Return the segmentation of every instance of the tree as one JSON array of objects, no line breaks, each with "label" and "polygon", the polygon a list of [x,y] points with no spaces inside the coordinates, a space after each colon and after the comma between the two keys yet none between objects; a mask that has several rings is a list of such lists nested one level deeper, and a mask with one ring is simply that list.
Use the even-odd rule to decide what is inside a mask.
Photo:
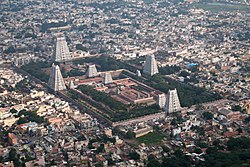
[{"label": "tree", "polygon": [[209,112],[205,112],[202,114],[203,116],[206,120],[211,120],[213,118],[213,114]]},{"label": "tree", "polygon": [[181,73],[179,75],[183,77],[185,77],[190,76],[190,73],[186,71],[181,71]]},{"label": "tree", "polygon": [[44,73],[42,69],[45,68],[49,68],[51,65],[47,62],[32,62],[30,63],[25,65],[20,68],[22,69],[28,73],[41,80],[42,81],[47,83],[49,78],[49,76],[45,73]]},{"label": "tree", "polygon": [[174,153],[175,156],[178,157],[183,157],[184,155],[183,151],[181,149],[177,149]]},{"label": "tree", "polygon": [[114,162],[111,158],[109,159],[108,160],[108,166],[114,166],[115,164],[115,160]]},{"label": "tree", "polygon": [[218,138],[217,140],[214,140],[213,143],[214,146],[218,146],[222,143],[221,142]]},{"label": "tree", "polygon": [[200,142],[200,140],[197,144],[198,147],[203,148],[207,148],[208,147],[207,143],[203,142]]},{"label": "tree", "polygon": [[99,163],[94,166],[96,167],[103,167],[103,164]]},{"label": "tree", "polygon": [[177,119],[175,117],[173,120],[172,118],[171,125],[175,126],[179,123],[177,123]]},{"label": "tree", "polygon": [[10,111],[12,114],[19,112],[16,110],[17,109],[11,108]]},{"label": "tree", "polygon": [[50,165],[57,165],[57,164],[53,158],[50,162]]},{"label": "tree", "polygon": [[191,167],[191,161],[189,156],[184,156],[182,157],[167,157],[163,158],[163,161],[161,165],[163,167]]},{"label": "tree", "polygon": [[133,139],[135,136],[134,132],[130,131],[132,130],[127,130],[129,131],[127,132],[125,137],[128,139]]},{"label": "tree", "polygon": [[241,112],[242,111],[242,107],[239,105],[235,105],[231,107],[232,111],[237,112],[235,111],[240,111]]},{"label": "tree", "polygon": [[23,124],[29,122],[44,123],[46,123],[46,120],[42,117],[38,115],[37,114],[36,112],[28,111],[26,111],[25,109],[20,111],[19,112],[17,116],[20,117],[18,121],[17,120],[17,124]]},{"label": "tree", "polygon": [[147,167],[161,167],[161,165],[159,161],[155,159],[153,159],[149,161],[148,160]]},{"label": "tree", "polygon": [[243,132],[242,128],[238,128],[237,130],[239,133],[243,133]]},{"label": "tree", "polygon": [[22,166],[22,162],[19,160],[20,158],[18,154],[17,153],[16,149],[12,148],[9,153],[9,158],[7,158],[11,161],[13,161],[14,165],[14,166],[21,167]]},{"label": "tree", "polygon": [[194,150],[194,153],[201,154],[202,152],[202,150],[201,149],[196,147]]},{"label": "tree", "polygon": [[86,52],[87,50],[88,49],[81,44],[76,44],[76,48],[77,50],[81,50]]},{"label": "tree", "polygon": [[99,144],[101,145],[97,148],[96,152],[97,150],[97,154],[98,153],[104,152],[104,144]]},{"label": "tree", "polygon": [[167,146],[163,145],[164,146],[161,146],[163,150],[165,153],[169,153],[170,151],[170,150]]},{"label": "tree", "polygon": [[163,75],[167,75],[175,73],[180,71],[181,69],[181,67],[177,66],[167,66],[159,68],[159,73]]},{"label": "tree", "polygon": [[206,149],[206,153],[209,154],[217,152],[219,150],[215,147],[209,147]]},{"label": "tree", "polygon": [[134,160],[139,160],[140,159],[140,155],[136,152],[134,151],[130,153],[129,152],[129,156]]},{"label": "tree", "polygon": [[227,146],[228,150],[233,150],[246,149],[250,149],[250,138],[244,137],[241,137],[237,138],[230,138],[227,143]]},{"label": "tree", "polygon": [[245,118],[244,122],[249,123],[250,121],[250,116],[246,117],[248,118]]}]

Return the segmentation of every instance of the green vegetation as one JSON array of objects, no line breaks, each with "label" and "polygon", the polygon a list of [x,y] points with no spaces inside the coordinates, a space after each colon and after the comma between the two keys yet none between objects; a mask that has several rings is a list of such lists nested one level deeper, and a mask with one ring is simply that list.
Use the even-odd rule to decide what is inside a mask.
[{"label": "green vegetation", "polygon": [[181,67],[177,66],[167,66],[159,68],[159,73],[163,75],[167,75],[175,73],[180,71],[181,69]]},{"label": "green vegetation", "polygon": [[154,88],[163,92],[168,93],[168,91],[176,88],[177,89],[181,104],[184,107],[189,107],[192,105],[221,99],[221,97],[219,94],[215,93],[210,93],[204,89],[184,84],[177,81],[171,80],[166,81],[162,75],[155,75],[146,81],[143,82]]},{"label": "green vegetation", "polygon": [[81,76],[85,75],[85,72],[82,71],[78,69],[71,69],[70,71],[66,72],[64,68],[62,68],[61,71],[63,77],[65,78],[70,77]]},{"label": "green vegetation", "polygon": [[42,68],[47,68],[51,66],[48,62],[32,62],[28,64],[21,67],[21,69],[22,69],[31,75],[39,79],[44,82],[48,82],[49,78],[49,76],[42,71]]},{"label": "green vegetation", "polygon": [[[113,121],[119,121],[142,116],[159,112],[159,108],[155,105],[151,106],[137,105],[128,106],[118,101],[117,101],[107,94],[102,92],[97,91],[91,87],[85,86],[80,86],[79,89],[80,91],[93,99],[94,100],[89,99],[85,97],[79,99],[79,93],[73,91],[69,91],[69,95],[74,99],[75,99],[81,103],[83,99],[93,106],[102,111],[104,115]],[[132,75],[127,72],[123,72],[124,75],[131,77],[148,85],[154,88],[163,92],[168,93],[169,89],[177,89],[182,106],[184,107],[220,99],[222,97],[216,93],[208,93],[205,89],[196,87],[181,83],[177,81],[172,80],[168,80],[161,75],[155,75],[152,77],[147,77],[146,79]],[[137,68],[120,61],[107,56],[100,56],[96,57],[86,58],[74,61],[75,64],[93,63],[97,64],[97,68],[102,71],[124,69],[135,72]],[[37,78],[44,82],[48,82],[49,76],[41,69],[51,67],[47,62],[30,62],[32,63],[22,66],[22,69]],[[76,76],[84,74],[82,71],[76,70],[72,70],[64,75],[63,69],[62,71],[63,75],[72,76]],[[169,67],[163,68],[164,73],[168,73],[177,72],[180,68],[174,65],[173,69]]]},{"label": "green vegetation", "polygon": [[161,166],[160,162],[156,159],[152,159],[148,161],[150,162],[147,163],[147,167],[161,167]]},{"label": "green vegetation", "polygon": [[30,84],[28,79],[24,79],[22,80],[16,84],[15,89],[21,91],[22,92],[26,92],[30,93],[30,90],[34,88],[35,87]]},{"label": "green vegetation", "polygon": [[250,12],[250,6],[238,4],[226,3],[195,3],[191,6],[198,8],[199,8],[213,12],[217,12],[226,11],[230,12],[233,11],[238,11],[245,12],[243,11]]},{"label": "green vegetation", "polygon": [[116,70],[121,69],[126,69],[131,71],[134,72],[136,71],[136,68],[128,65],[126,63],[116,60],[113,58],[107,56],[101,55],[103,56],[95,57],[91,57],[77,60],[73,61],[76,65],[77,64],[91,63],[101,65],[97,67],[102,71]]},{"label": "green vegetation", "polygon": [[9,158],[7,158],[11,161],[13,161],[15,167],[16,166],[18,167],[23,166],[22,161],[20,161],[20,156],[17,152],[15,148],[11,148],[10,152],[9,153]]},{"label": "green vegetation", "polygon": [[199,154],[203,153],[202,152],[202,150],[201,149],[196,147],[193,152]]},{"label": "green vegetation", "polygon": [[228,153],[218,152],[212,153],[205,156],[205,161],[203,166],[207,167],[214,166],[222,167],[225,166],[236,166],[234,167],[243,166],[249,166],[247,165],[246,165],[250,156],[250,151],[236,151],[234,152]]},{"label": "green vegetation", "polygon": [[126,75],[137,80],[146,84],[152,87],[165,93],[168,93],[169,90],[177,89],[179,97],[181,104],[182,107],[189,107],[193,105],[211,101],[218,100],[222,98],[218,93],[212,93],[208,92],[205,88],[201,88],[182,83],[174,80],[165,78],[163,75],[157,74],[152,77],[146,76],[145,75],[146,79],[132,75],[127,72],[122,72]]},{"label": "green vegetation", "polygon": [[11,107],[10,111],[13,115],[14,114],[18,112],[16,109],[12,108]]},{"label": "green vegetation", "polygon": [[228,142],[227,141],[227,146],[228,150],[235,150],[246,149],[250,149],[250,138],[244,137],[240,137],[238,138],[230,138]]},{"label": "green vegetation", "polygon": [[152,132],[150,133],[149,133],[141,137],[137,138],[136,139],[137,142],[146,144],[147,145],[153,144],[157,144],[161,143],[164,137],[163,134],[162,134],[158,132]]},{"label": "green vegetation", "polygon": [[161,146],[163,150],[165,153],[169,153],[171,151],[170,148],[164,145]]},{"label": "green vegetation", "polygon": [[137,152],[133,151],[134,152],[129,153],[129,155],[132,159],[137,160],[141,159],[140,158],[140,156]]},{"label": "green vegetation", "polygon": [[[225,147],[222,146],[220,141],[214,141],[212,146],[208,147],[206,154],[202,157],[206,160],[204,161],[192,161],[190,156],[185,155],[181,149],[177,149],[172,156],[168,157],[163,157],[162,162],[161,160],[162,163],[157,162],[157,160],[151,155],[148,156],[148,161],[147,166],[152,167],[150,166],[161,167],[189,167],[194,166],[205,167],[209,167],[213,166],[218,167],[224,167],[231,166],[229,167],[249,166],[250,152],[250,138],[242,137],[239,138],[231,138],[227,143],[227,148],[225,151]],[[199,154],[203,151],[199,148],[204,148],[208,145],[205,143],[201,142],[197,144],[200,145],[192,151]]]},{"label": "green vegetation", "polygon": [[196,144],[198,147],[203,148],[207,148],[208,147],[207,143],[198,141]]},{"label": "green vegetation", "polygon": [[241,106],[239,105],[233,105],[231,108],[233,109],[231,110],[235,112],[238,111],[242,112],[243,110]]},{"label": "green vegetation", "polygon": [[18,115],[16,116],[19,117],[19,121],[18,119],[17,122],[18,126],[20,124],[28,123],[29,122],[44,123],[47,121],[42,117],[38,115],[37,114],[36,112],[28,111],[27,112],[24,108],[24,110],[19,111]]},{"label": "green vegetation", "polygon": [[244,163],[247,167],[246,163],[247,165],[250,158],[250,138],[244,137],[240,137],[238,138],[230,138],[228,142],[227,143],[227,150],[231,152],[229,152],[225,153],[217,151],[220,150],[220,142],[213,142],[214,146],[207,148],[210,150],[207,150],[207,155],[205,155],[205,160],[206,160],[203,165],[208,167],[211,166],[244,166]]},{"label": "green vegetation", "polygon": [[190,76],[190,73],[186,71],[181,71],[181,73],[179,75],[183,77],[185,77]]},{"label": "green vegetation", "polygon": [[161,165],[163,167],[191,167],[191,161],[190,157],[185,155],[182,151],[182,150],[179,149],[174,152],[174,155],[176,156],[168,157],[164,157]]},{"label": "green vegetation", "polygon": [[93,87],[84,85],[80,85],[78,88],[82,93],[90,97],[95,101],[85,98],[81,96],[77,93],[72,91],[68,91],[70,92],[70,96],[74,99],[79,100],[83,99],[93,106],[101,110],[105,114],[101,113],[100,114],[107,116],[113,121],[118,121],[125,120],[138,117],[156,113],[160,112],[159,107],[156,105],[147,106],[143,105],[126,105],[114,99],[106,93],[95,90]]},{"label": "green vegetation", "polygon": [[[210,93],[205,89],[196,87],[181,83],[177,81],[171,80],[166,81],[166,80],[163,75],[157,74],[159,75],[154,75],[153,77],[149,77],[145,80],[140,77],[135,76],[125,72],[122,73],[126,75],[144,83],[154,88],[163,92],[168,93],[169,89],[177,89],[181,103],[182,107],[188,107],[192,105],[221,99],[220,95],[216,93]],[[113,70],[122,69],[126,69],[130,71],[135,72],[136,71],[136,67],[134,67],[124,62],[119,61],[107,56],[102,56],[98,57],[94,57],[82,59],[73,62],[76,64],[90,63],[93,63],[98,64],[101,71]],[[178,66],[168,67],[169,66],[161,68],[160,67],[160,72],[162,72],[162,74],[170,74],[176,72],[180,70]]]},{"label": "green vegetation", "polygon": [[207,120],[211,120],[213,118],[213,114],[209,112],[205,112],[201,115]]},{"label": "green vegetation", "polygon": [[76,44],[76,48],[77,50],[81,50],[87,52],[89,50],[81,44]]},{"label": "green vegetation", "polygon": [[203,136],[205,135],[205,131],[203,127],[197,126],[193,126],[192,125],[191,130],[193,130],[200,135]]},{"label": "green vegetation", "polygon": [[133,133],[130,129],[125,135],[124,137],[127,139],[131,139],[135,138],[135,136],[134,131]]},{"label": "green vegetation", "polygon": [[57,22],[59,23],[54,22],[48,23],[46,22],[42,24],[40,28],[41,33],[42,32],[45,32],[49,30],[50,28],[59,27],[66,26],[69,24],[66,22]]}]

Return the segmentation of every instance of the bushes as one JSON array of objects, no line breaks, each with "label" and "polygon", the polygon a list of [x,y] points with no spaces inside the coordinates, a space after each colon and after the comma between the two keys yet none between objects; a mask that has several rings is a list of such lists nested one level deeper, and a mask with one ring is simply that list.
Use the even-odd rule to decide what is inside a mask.
[{"label": "bushes", "polygon": [[167,75],[175,73],[180,71],[181,69],[181,67],[177,66],[167,66],[159,68],[159,73],[163,75]]},{"label": "bushes", "polygon": [[31,75],[32,75],[37,78],[44,82],[48,82],[49,78],[49,76],[42,71],[42,68],[47,68],[51,66],[48,62],[32,62],[28,64],[21,67],[21,69],[22,69]]},{"label": "bushes", "polygon": [[[17,120],[17,124],[23,124],[29,122],[43,123],[46,122],[44,118],[36,114],[38,113],[29,111],[24,110],[21,110],[18,114],[17,116],[20,117],[18,121]],[[22,116],[24,117],[21,117]]]},{"label": "bushes", "polygon": [[227,143],[228,150],[233,150],[246,149],[250,149],[250,138],[244,137],[241,137],[237,138],[230,138],[228,142]]},{"label": "bushes", "polygon": [[46,22],[42,24],[40,30],[42,32],[46,32],[47,31],[51,28],[58,27],[66,26],[69,24],[66,22],[57,22],[59,23],[54,22],[48,23]]},{"label": "bushes", "polygon": [[213,119],[213,114],[209,112],[205,112],[201,115],[207,120],[209,120]]},{"label": "bushes", "polygon": [[168,82],[160,75],[155,75],[152,77],[147,79],[146,84],[150,85],[150,86],[163,92],[168,93],[169,89],[173,89],[176,88],[178,92],[179,97],[182,107],[189,107],[195,104],[198,104],[211,101],[217,100],[221,99],[221,96],[219,94],[215,93],[210,93],[204,89],[184,84],[182,84],[176,81],[172,80],[168,80]]},{"label": "bushes", "polygon": [[73,62],[76,64],[91,63],[100,65],[99,67],[101,71],[117,70],[120,69],[127,69],[134,72],[136,71],[136,68],[128,65],[125,63],[110,57],[106,56],[102,55],[104,56],[96,57],[92,57],[79,60]]}]

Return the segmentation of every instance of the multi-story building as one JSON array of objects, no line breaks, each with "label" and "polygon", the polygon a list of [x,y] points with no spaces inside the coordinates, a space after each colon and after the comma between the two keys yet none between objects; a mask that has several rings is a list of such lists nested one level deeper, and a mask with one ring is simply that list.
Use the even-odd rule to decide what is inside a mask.
[{"label": "multi-story building", "polygon": [[146,57],[146,59],[143,70],[143,73],[148,75],[153,76],[155,74],[159,73],[156,60],[155,61],[155,57],[154,55],[150,55]]},{"label": "multi-story building", "polygon": [[54,62],[64,62],[68,61],[72,59],[72,57],[69,51],[69,50],[65,37],[57,37],[56,40],[56,44],[54,54]]},{"label": "multi-story building", "polygon": [[50,73],[50,77],[48,83],[50,88],[55,91],[65,90],[66,88],[62,75],[60,69],[58,65],[54,65],[53,63],[52,68]]},{"label": "multi-story building", "polygon": [[165,108],[164,108],[167,113],[172,113],[180,110],[181,108],[181,107],[177,91],[176,89],[172,90],[169,90],[168,94],[167,95]]}]

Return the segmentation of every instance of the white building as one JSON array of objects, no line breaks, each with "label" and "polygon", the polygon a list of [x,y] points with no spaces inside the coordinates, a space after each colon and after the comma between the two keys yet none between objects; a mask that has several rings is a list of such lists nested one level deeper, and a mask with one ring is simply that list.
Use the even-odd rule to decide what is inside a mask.
[{"label": "white building", "polygon": [[71,54],[70,54],[68,46],[65,38],[63,37],[57,37],[56,42],[56,44],[54,54],[54,62],[65,62],[71,60],[72,58]]},{"label": "white building", "polygon": [[86,75],[89,79],[90,78],[98,76],[98,73],[95,65],[89,65],[88,69],[87,70]]},{"label": "white building", "polygon": [[110,72],[106,72],[104,76],[104,83],[105,85],[113,82],[113,80]]},{"label": "white building", "polygon": [[155,56],[153,55],[149,55],[151,56],[147,56],[146,59],[143,70],[143,74],[144,73],[148,75],[153,76],[155,74],[159,73],[157,63],[155,59]]},{"label": "white building", "polygon": [[50,77],[48,83],[48,84],[51,89],[55,91],[65,90],[66,88],[62,75],[60,69],[58,65],[54,65],[53,63],[52,68],[50,73]]},{"label": "white building", "polygon": [[167,113],[174,113],[172,112],[180,111],[181,109],[181,107],[179,99],[177,92],[177,90],[175,89],[173,90],[169,90],[169,91],[167,95],[165,108],[164,108]]}]

